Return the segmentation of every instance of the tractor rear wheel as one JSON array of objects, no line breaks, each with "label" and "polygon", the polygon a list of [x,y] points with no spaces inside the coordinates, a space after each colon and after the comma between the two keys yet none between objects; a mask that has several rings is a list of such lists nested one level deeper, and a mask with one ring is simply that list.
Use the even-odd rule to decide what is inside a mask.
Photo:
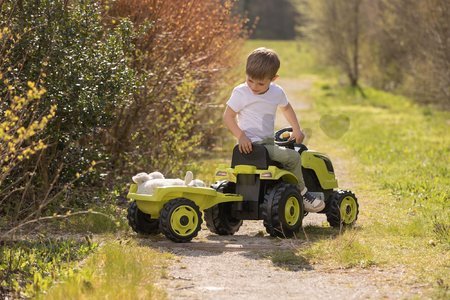
[{"label": "tractor rear wheel", "polygon": [[301,227],[304,214],[304,211],[302,197],[295,185],[280,182],[267,192],[264,199],[263,210],[263,217],[264,223],[267,233],[274,237],[289,238],[294,237]]},{"label": "tractor rear wheel", "polygon": [[151,219],[150,215],[143,212],[138,208],[136,202],[134,201],[130,203],[128,209],[127,218],[130,226],[135,232],[148,235],[151,234],[159,234],[159,219]]},{"label": "tractor rear wheel", "polygon": [[221,235],[232,235],[238,231],[243,222],[244,221],[231,217],[231,211],[232,203],[220,203],[204,211],[204,216],[206,225],[210,231],[216,234]]},{"label": "tractor rear wheel", "polygon": [[339,190],[334,192],[330,197],[330,199],[327,204],[326,213],[328,223],[329,222],[330,226],[340,228],[341,224],[346,227],[349,227],[354,225],[357,219],[359,212],[359,205],[356,196],[350,191]]},{"label": "tractor rear wheel", "polygon": [[202,215],[197,205],[191,200],[183,198],[176,198],[166,203],[163,207],[160,214],[160,228],[161,230],[167,238],[175,242],[189,242],[197,235],[201,227],[202,219]]},{"label": "tractor rear wheel", "polygon": [[[216,234],[221,235],[232,235],[238,231],[243,222],[239,219],[234,218],[231,214],[232,203],[220,203],[204,211],[204,218],[207,226],[210,231]],[[234,193],[235,189],[235,184],[227,181],[222,181],[224,182],[219,182],[212,186],[217,192],[226,193]]]}]

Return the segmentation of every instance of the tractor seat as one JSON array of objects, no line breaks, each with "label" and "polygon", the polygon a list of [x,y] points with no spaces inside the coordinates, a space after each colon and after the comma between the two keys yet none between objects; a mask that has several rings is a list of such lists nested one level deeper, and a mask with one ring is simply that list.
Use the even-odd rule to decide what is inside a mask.
[{"label": "tractor seat", "polygon": [[262,145],[256,144],[252,144],[253,149],[251,153],[247,154],[240,152],[237,144],[234,148],[233,151],[231,166],[233,168],[237,165],[252,165],[259,169],[266,169],[270,166],[275,166],[279,168],[283,168],[282,164],[278,162],[271,160],[268,153],[267,149]]}]

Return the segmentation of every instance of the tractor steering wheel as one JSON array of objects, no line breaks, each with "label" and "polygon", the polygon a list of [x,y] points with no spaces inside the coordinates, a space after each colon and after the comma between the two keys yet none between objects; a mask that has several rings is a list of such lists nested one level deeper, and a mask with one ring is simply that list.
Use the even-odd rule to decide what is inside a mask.
[{"label": "tractor steering wheel", "polygon": [[290,134],[293,130],[292,131],[292,127],[286,127],[275,132],[275,138],[274,136],[275,144],[279,146],[284,147],[291,149],[295,149],[295,147],[299,147],[299,152],[301,151],[308,150],[308,148],[303,144],[297,144],[295,140],[289,140],[290,136]]},{"label": "tractor steering wheel", "polygon": [[276,144],[279,146],[291,148],[293,149],[297,144],[296,145],[295,140],[289,140],[290,136],[290,134],[293,130],[292,131],[292,127],[287,127],[282,129],[281,129],[276,132],[275,133],[275,138],[274,136],[275,141],[275,145]]}]

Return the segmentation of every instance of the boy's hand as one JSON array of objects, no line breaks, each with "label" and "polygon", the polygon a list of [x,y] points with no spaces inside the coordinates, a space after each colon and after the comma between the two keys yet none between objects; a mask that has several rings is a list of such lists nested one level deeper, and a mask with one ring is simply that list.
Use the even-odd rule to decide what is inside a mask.
[{"label": "boy's hand", "polygon": [[252,152],[252,143],[250,139],[244,134],[242,134],[239,139],[239,151],[242,153],[248,154]]},{"label": "boy's hand", "polygon": [[300,130],[294,130],[291,135],[291,136],[289,140],[295,140],[296,144],[301,144],[303,141],[305,137],[304,133]]}]

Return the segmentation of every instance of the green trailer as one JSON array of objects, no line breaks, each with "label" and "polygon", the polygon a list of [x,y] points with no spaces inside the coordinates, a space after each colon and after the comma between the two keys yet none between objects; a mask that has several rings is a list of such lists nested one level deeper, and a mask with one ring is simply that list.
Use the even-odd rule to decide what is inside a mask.
[{"label": "green trailer", "polygon": [[137,185],[133,183],[127,196],[132,201],[128,210],[128,217],[129,223],[133,230],[139,233],[146,234],[153,234],[161,232],[168,238],[176,242],[185,242],[189,241],[197,235],[203,220],[201,212],[220,203],[237,202],[244,200],[241,195],[221,193],[212,188],[183,186],[169,186],[156,188],[153,195],[137,194]]}]

